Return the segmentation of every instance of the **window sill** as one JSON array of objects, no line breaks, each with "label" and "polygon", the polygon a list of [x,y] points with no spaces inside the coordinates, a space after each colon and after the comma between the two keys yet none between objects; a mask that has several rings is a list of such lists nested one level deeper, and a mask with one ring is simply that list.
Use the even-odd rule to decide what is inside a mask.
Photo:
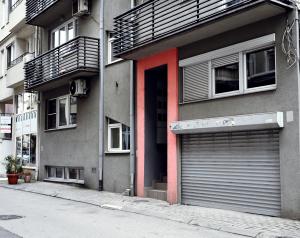
[{"label": "window sill", "polygon": [[24,169],[37,170],[37,168],[32,166],[22,166],[23,170]]},{"label": "window sill", "polygon": [[74,184],[79,184],[84,185],[84,180],[75,180],[67,179],[51,178],[46,178],[48,179],[44,179],[43,181],[48,182],[57,182],[61,183]]},{"label": "window sill", "polygon": [[130,152],[130,150],[125,150],[121,151],[105,151],[105,154],[129,154]]},{"label": "window sill", "polygon": [[114,65],[121,62],[126,61],[123,59],[119,59],[111,62],[109,62],[104,66],[108,67],[112,65]]},{"label": "window sill", "polygon": [[238,93],[229,95],[225,95],[214,97],[209,98],[201,100],[197,100],[186,102],[180,102],[179,105],[183,105],[196,103],[207,102],[215,100],[229,98],[233,97],[242,96],[258,93],[267,92],[269,92],[277,90],[277,86],[275,85],[276,86],[272,85],[274,86],[263,87],[254,89],[247,89],[242,93]]},{"label": "window sill", "polygon": [[71,125],[73,126],[60,127],[62,128],[48,129],[44,130],[44,132],[51,132],[65,130],[72,129],[76,129],[77,127],[77,125]]}]

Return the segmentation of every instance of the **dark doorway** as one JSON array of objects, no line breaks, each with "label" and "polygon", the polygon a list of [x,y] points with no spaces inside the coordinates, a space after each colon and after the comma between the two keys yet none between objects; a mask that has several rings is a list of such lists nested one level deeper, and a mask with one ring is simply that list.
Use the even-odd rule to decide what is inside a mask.
[{"label": "dark doorway", "polygon": [[166,183],[167,171],[167,65],[164,65],[145,71],[145,187],[153,187],[153,184],[160,182]]}]

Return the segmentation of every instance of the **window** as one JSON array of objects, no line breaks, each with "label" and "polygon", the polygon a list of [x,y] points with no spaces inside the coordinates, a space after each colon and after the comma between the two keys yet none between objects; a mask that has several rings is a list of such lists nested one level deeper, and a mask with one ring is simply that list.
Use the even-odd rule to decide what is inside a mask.
[{"label": "window", "polygon": [[27,134],[20,136],[16,137],[16,156],[21,159],[23,167],[24,166],[35,166],[36,164],[36,134]]},{"label": "window", "polygon": [[239,64],[237,63],[233,63],[235,64],[231,64],[219,67],[214,69],[215,77],[215,94],[225,93],[229,92],[238,91],[239,89]]},{"label": "window", "polygon": [[21,114],[27,112],[29,112],[33,110],[37,110],[37,106],[38,94],[36,93],[24,93],[16,96],[16,112],[17,114]]},{"label": "window", "polygon": [[4,50],[1,50],[0,53],[0,77],[3,77],[5,73],[5,59]]},{"label": "window", "polygon": [[108,42],[108,49],[107,47],[108,53],[108,62],[106,63],[111,64],[117,62],[121,60],[120,58],[114,57],[113,50],[114,34],[112,32],[108,32],[107,34]]},{"label": "window", "polygon": [[130,128],[127,126],[123,124],[117,122],[111,119],[108,119],[108,151],[111,152],[120,152],[125,151],[125,152],[130,150]]},{"label": "window", "polygon": [[50,166],[46,166],[47,176],[48,179],[58,181],[65,182],[78,183],[83,184],[84,182],[84,170],[83,168],[69,167],[60,167]]},{"label": "window", "polygon": [[256,92],[276,89],[276,50],[274,46],[275,38],[275,34],[271,34],[256,39],[213,51],[186,59],[180,61],[179,64],[182,68],[182,86],[181,101],[184,103],[207,100],[217,98]]},{"label": "window", "polygon": [[275,73],[275,51],[274,46],[273,48],[269,48],[252,52],[246,54],[247,72],[247,84],[246,82],[247,89],[257,88],[259,87],[263,87],[276,84]]},{"label": "window", "polygon": [[8,46],[7,49],[7,66],[8,68],[11,67],[12,60],[13,62],[15,58],[15,48],[14,44],[12,44]]},{"label": "window", "polygon": [[47,130],[64,128],[76,126],[77,120],[77,99],[78,98],[67,95],[58,98],[50,99],[46,102],[47,104],[47,113],[46,115],[47,119],[46,124],[46,128]]},{"label": "window", "polygon": [[75,38],[76,34],[76,20],[74,19],[69,20],[71,21],[66,22],[55,29],[51,32],[51,47],[54,48],[55,48]]}]

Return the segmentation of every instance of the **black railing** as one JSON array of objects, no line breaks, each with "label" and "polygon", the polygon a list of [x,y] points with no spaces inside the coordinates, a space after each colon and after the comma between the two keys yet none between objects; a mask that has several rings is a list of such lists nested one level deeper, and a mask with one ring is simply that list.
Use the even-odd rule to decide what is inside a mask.
[{"label": "black railing", "polygon": [[37,16],[42,13],[58,1],[60,0],[26,0],[26,20],[27,24],[29,22]]},{"label": "black railing", "polygon": [[[177,33],[182,32],[198,25],[212,20],[246,6],[256,4],[260,2],[265,2],[262,0],[150,0],[130,10],[114,19],[114,25],[115,37],[113,50],[115,55],[118,56],[134,49]],[[290,0],[282,0],[280,1],[275,1],[285,4],[289,4]]]},{"label": "black railing", "polygon": [[14,2],[13,3],[13,4],[9,6],[9,12],[11,12],[15,9],[16,9],[19,4],[20,6],[20,3],[24,0],[18,0]]},{"label": "black railing", "polygon": [[23,61],[24,56],[28,54],[28,52],[27,52],[23,54],[12,61],[9,61],[7,67],[7,69],[9,69]]},{"label": "black railing", "polygon": [[24,67],[25,69],[25,89],[29,90],[48,82],[54,80],[73,74],[80,71],[87,72],[93,72],[97,73],[99,70],[99,40],[95,38],[79,36],[72,40],[39,56],[36,58],[26,63]]}]

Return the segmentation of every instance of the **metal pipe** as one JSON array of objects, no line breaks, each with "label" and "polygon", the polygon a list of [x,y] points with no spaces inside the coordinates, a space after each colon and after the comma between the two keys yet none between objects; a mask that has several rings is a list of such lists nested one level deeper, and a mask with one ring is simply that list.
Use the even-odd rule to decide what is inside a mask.
[{"label": "metal pipe", "polygon": [[104,97],[104,44],[104,0],[100,0],[100,9],[99,22],[100,26],[99,33],[100,44],[99,49],[99,157],[98,161],[99,165],[98,167],[99,183],[99,191],[103,191],[103,171],[104,149]]},{"label": "metal pipe", "polygon": [[[130,60],[130,195],[133,196],[135,195],[135,169],[136,171],[135,164],[135,156],[136,158],[135,151],[135,99],[135,94],[134,79],[135,71],[134,66],[134,62]],[[135,1],[131,0],[131,7],[132,9],[135,5]]]}]

